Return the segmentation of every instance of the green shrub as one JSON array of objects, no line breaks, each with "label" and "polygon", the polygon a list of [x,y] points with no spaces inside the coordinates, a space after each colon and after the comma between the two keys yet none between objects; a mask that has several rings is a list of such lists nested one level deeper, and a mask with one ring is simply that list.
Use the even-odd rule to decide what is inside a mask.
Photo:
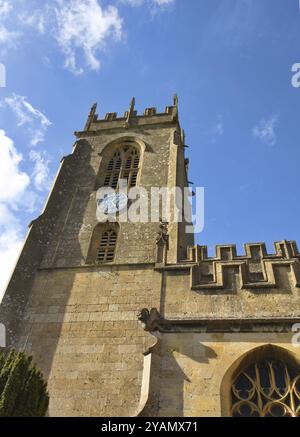
[{"label": "green shrub", "polygon": [[7,355],[0,354],[0,417],[44,417],[48,409],[49,397],[47,391],[47,385],[43,378],[42,373],[32,363],[32,357],[27,355],[23,352],[18,352],[12,349]]}]

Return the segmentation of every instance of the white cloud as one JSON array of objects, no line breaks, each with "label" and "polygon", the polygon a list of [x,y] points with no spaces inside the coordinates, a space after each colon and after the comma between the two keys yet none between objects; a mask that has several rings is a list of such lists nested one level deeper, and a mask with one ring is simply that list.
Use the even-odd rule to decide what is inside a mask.
[{"label": "white cloud", "polygon": [[16,262],[23,244],[23,237],[20,224],[14,215],[5,204],[0,204],[0,263],[1,267],[0,272],[0,302],[5,291],[7,284]]},{"label": "white cloud", "polygon": [[15,212],[20,206],[24,205],[24,199],[30,199],[26,194],[30,182],[29,175],[20,169],[20,165],[23,159],[22,155],[18,153],[12,140],[6,135],[4,130],[0,130],[0,263],[1,267],[0,272],[0,301],[10,274],[13,268],[22,244],[22,232],[20,223],[16,217]]},{"label": "white cloud", "polygon": [[[28,174],[22,170],[20,166],[23,162],[23,156],[16,149],[13,141],[6,135],[5,131],[0,129],[0,263],[1,267],[0,272],[0,302],[11,273],[23,244],[24,234],[24,227],[20,220],[19,216],[20,212],[28,212],[32,213],[36,208],[36,204],[38,197],[36,193],[30,189],[30,179]],[[32,154],[32,159],[35,163],[32,177],[35,186],[40,190],[45,188],[49,180],[48,162],[41,153]]]},{"label": "white cloud", "polygon": [[6,49],[15,45],[15,43],[20,34],[17,32],[9,31],[4,25],[0,23],[0,44],[6,45]]},{"label": "white cloud", "polygon": [[19,120],[19,126],[32,122],[35,119],[39,120],[41,124],[44,128],[51,126],[51,122],[47,118],[42,112],[35,108],[27,101],[26,97],[14,94],[12,96],[5,99],[5,103],[14,111]]},{"label": "white cloud", "polygon": [[169,4],[174,3],[175,0],[154,0],[154,4],[155,3],[160,6]]},{"label": "white cloud", "polygon": [[122,3],[127,4],[134,7],[140,6],[144,4],[144,0],[122,0]]},{"label": "white cloud", "polygon": [[56,15],[55,36],[61,49],[66,56],[65,67],[74,73],[79,74],[83,73],[83,68],[78,66],[78,50],[84,54],[86,63],[89,69],[98,71],[100,67],[100,61],[97,56],[99,51],[105,48],[110,38],[114,40],[120,40],[122,37],[122,20],[119,15],[117,8],[113,6],[109,6],[105,9],[99,4],[97,0],[56,0],[57,5],[54,10]]},{"label": "white cloud", "polygon": [[31,130],[31,134],[32,136],[30,144],[33,146],[35,146],[40,143],[44,141],[45,139],[45,135],[43,131],[39,129],[35,130]]},{"label": "white cloud", "polygon": [[275,127],[278,121],[278,116],[272,116],[267,119],[263,119],[260,121],[258,125],[253,128],[253,136],[261,141],[266,144],[271,145],[271,146],[275,144],[277,140],[275,131]]},{"label": "white cloud", "polygon": [[2,48],[6,50],[16,44],[16,41],[21,34],[20,32],[16,32],[15,30],[10,30],[7,26],[7,20],[10,16],[13,10],[13,6],[11,1],[7,0],[0,0],[0,44],[4,47]]},{"label": "white cloud", "polygon": [[0,130],[0,202],[12,202],[19,198],[22,193],[26,190],[30,182],[28,175],[20,170],[19,166],[23,158],[22,155],[17,152],[11,139],[6,136],[4,130]]},{"label": "white cloud", "polygon": [[31,137],[31,145],[35,146],[39,143],[44,141],[44,136],[47,130],[52,124],[46,116],[40,111],[32,106],[32,104],[28,102],[27,98],[23,96],[12,94],[11,96],[4,99],[4,104],[10,108],[16,116],[17,120],[18,126],[30,125],[29,130]]},{"label": "white cloud", "polygon": [[[20,37],[25,36],[27,31],[31,27],[37,30],[38,34],[54,38],[65,58],[65,68],[77,75],[82,74],[86,68],[90,70],[98,71],[101,66],[100,54],[109,48],[115,42],[125,40],[125,32],[123,28],[123,20],[117,7],[112,5],[104,6],[101,0],[53,0],[37,5],[36,0],[0,0],[0,54],[15,46],[22,41]],[[133,6],[139,6],[146,5],[152,15],[165,8],[165,6],[173,4],[176,0],[110,0],[111,3],[118,4],[123,3]]]},{"label": "white cloud", "polygon": [[19,14],[18,18],[21,24],[26,26],[30,26],[36,29],[42,34],[44,34],[46,30],[46,15],[43,10],[34,10],[36,11],[23,12]]},{"label": "white cloud", "polygon": [[12,8],[12,3],[10,1],[6,0],[0,0],[0,17],[5,17],[11,12]]},{"label": "white cloud", "polygon": [[46,157],[46,152],[39,152],[31,150],[29,155],[32,162],[34,162],[34,168],[32,174],[33,181],[36,189],[39,191],[49,190],[50,186],[50,172],[49,167],[50,161]]},{"label": "white cloud", "polygon": [[136,6],[140,6],[146,3],[147,2],[148,4],[152,4],[160,6],[163,6],[174,3],[176,1],[174,0],[122,0],[122,3],[125,3],[135,7]]}]

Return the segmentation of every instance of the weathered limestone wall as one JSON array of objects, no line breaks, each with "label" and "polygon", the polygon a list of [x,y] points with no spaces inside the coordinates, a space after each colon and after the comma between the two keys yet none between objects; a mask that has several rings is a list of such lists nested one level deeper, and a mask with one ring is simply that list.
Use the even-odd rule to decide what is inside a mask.
[{"label": "weathered limestone wall", "polygon": [[139,405],[143,364],[143,353],[153,341],[150,335],[144,332],[137,320],[139,309],[153,304],[159,305],[160,285],[160,275],[149,268],[140,268],[104,267],[102,268],[42,270],[37,273],[26,312],[19,347],[26,346],[27,350],[33,354],[36,361],[48,378],[50,397],[49,416],[56,416],[110,416],[135,415]]},{"label": "weathered limestone wall", "polygon": [[230,387],[232,375],[238,363],[244,355],[261,346],[272,345],[282,348],[287,351],[300,363],[300,349],[293,346],[291,342],[293,333],[286,334],[276,333],[214,333],[208,334],[196,333],[160,334],[160,339],[152,354],[151,380],[149,401],[146,405],[142,415],[148,416],[191,417],[230,416]]},{"label": "weathered limestone wall", "polygon": [[166,318],[216,319],[221,318],[279,318],[284,317],[288,318],[299,317],[300,313],[300,257],[295,242],[283,242],[275,243],[276,249],[276,254],[267,254],[263,244],[246,244],[246,256],[236,256],[235,246],[218,246],[216,258],[207,258],[204,253],[198,258],[193,257],[195,264],[191,266],[186,265],[165,269],[165,288],[164,311],[162,315]]}]

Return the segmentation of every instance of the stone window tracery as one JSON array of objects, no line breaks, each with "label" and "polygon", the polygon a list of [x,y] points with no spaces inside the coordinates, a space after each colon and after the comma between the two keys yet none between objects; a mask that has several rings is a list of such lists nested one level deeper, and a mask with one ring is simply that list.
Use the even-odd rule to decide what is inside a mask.
[{"label": "stone window tracery", "polygon": [[231,389],[231,414],[235,417],[300,417],[300,370],[293,366],[279,359],[270,358],[266,357],[247,366],[238,375],[233,382]]},{"label": "stone window tracery", "polygon": [[102,233],[99,246],[98,248],[97,257],[97,262],[103,263],[108,262],[112,262],[114,259],[117,240],[117,232],[113,229],[109,229]]},{"label": "stone window tracery", "polygon": [[119,180],[122,179],[127,179],[128,188],[136,187],[137,183],[138,176],[140,164],[140,156],[139,152],[136,147],[132,146],[128,146],[124,145],[120,149],[116,150],[113,156],[108,163],[107,168],[105,175],[104,182],[104,186],[110,187],[116,189],[118,188]]}]

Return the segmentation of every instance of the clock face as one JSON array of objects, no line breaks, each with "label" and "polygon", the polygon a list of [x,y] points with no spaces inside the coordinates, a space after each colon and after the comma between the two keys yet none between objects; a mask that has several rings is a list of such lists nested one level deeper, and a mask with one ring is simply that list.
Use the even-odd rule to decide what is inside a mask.
[{"label": "clock face", "polygon": [[123,210],[127,205],[128,200],[127,196],[123,193],[112,193],[104,196],[104,198],[99,201],[98,206],[99,210],[106,215],[114,214]]}]

